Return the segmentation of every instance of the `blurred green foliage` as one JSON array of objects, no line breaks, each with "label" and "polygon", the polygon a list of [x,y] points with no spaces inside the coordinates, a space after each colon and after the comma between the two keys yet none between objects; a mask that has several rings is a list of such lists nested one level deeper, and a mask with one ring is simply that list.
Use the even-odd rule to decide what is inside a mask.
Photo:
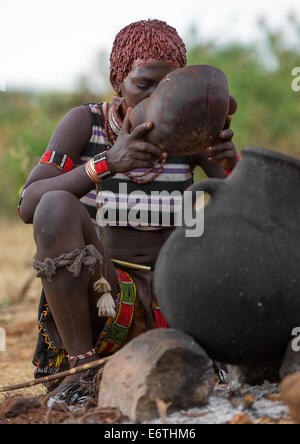
[{"label": "blurred green foliage", "polygon": [[46,148],[53,132],[62,117],[71,109],[86,103],[99,102],[110,99],[110,91],[101,96],[95,94],[84,87],[78,92],[73,93],[51,92],[44,93],[24,92],[0,92],[0,188],[1,192],[0,199],[0,216],[16,216],[17,202],[23,185],[31,171],[38,162]]},{"label": "blurred green foliage", "polygon": [[294,67],[300,66],[300,32],[298,32],[298,45],[294,47],[286,44],[282,35],[266,30],[264,45],[260,46],[256,44],[246,45],[238,43],[217,47],[212,44],[200,45],[189,51],[188,64],[207,64],[216,66],[224,71],[228,79],[231,94],[237,99],[239,107],[232,120],[232,128],[235,134],[234,142],[239,150],[248,145],[256,145],[283,152],[300,158],[300,147],[299,142],[300,130],[299,126],[300,108],[300,93],[293,91],[292,86],[293,78],[291,72]]},{"label": "blurred green foliage", "polygon": [[[300,65],[300,25],[291,17],[288,28],[293,30],[295,38],[294,44],[286,42],[284,36],[279,32],[272,32],[262,24],[264,36],[257,44],[229,43],[220,46],[212,42],[200,43],[195,39],[194,44],[188,52],[188,64],[208,64],[216,66],[223,70],[227,76],[231,92],[238,101],[239,107],[232,121],[232,128],[235,134],[234,140],[239,152],[246,145],[259,145],[300,158],[300,127],[299,123],[300,111],[300,92],[293,91],[291,86],[293,79],[291,72],[293,68]],[[83,77],[77,92],[72,93],[50,92],[46,93],[22,92],[0,92],[0,183],[1,195],[0,216],[5,215],[10,216],[15,215],[19,192],[32,168],[36,165],[47,145],[53,131],[64,114],[73,107],[91,102],[98,102],[111,99],[111,90],[106,90],[101,94],[96,94],[90,91],[87,81]],[[99,79],[104,73],[99,72]]]}]

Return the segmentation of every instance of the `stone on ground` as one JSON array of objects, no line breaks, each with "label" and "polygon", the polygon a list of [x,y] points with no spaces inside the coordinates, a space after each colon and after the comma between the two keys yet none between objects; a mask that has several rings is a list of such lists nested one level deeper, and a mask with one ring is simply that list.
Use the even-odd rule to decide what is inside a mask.
[{"label": "stone on ground", "polygon": [[206,353],[191,337],[180,331],[173,329],[153,329],[139,336],[130,342],[114,355],[110,361],[105,366],[99,392],[99,406],[104,407],[117,408],[121,413],[132,421],[146,421],[159,415],[157,406],[159,400],[168,405],[168,412],[202,406],[206,404],[213,390],[216,379],[212,364]]}]

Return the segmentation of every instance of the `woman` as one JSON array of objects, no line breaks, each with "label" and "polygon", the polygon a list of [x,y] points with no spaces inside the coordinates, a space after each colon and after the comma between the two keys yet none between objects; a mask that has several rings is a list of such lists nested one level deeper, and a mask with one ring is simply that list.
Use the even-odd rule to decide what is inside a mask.
[{"label": "woman", "polygon": [[[91,104],[72,109],[62,120],[54,132],[44,155],[27,180],[19,206],[19,214],[25,223],[33,223],[37,253],[34,266],[42,280],[43,292],[40,307],[40,334],[34,362],[37,366],[36,377],[61,370],[69,365],[81,365],[114,351],[132,338],[150,328],[168,327],[156,303],[152,288],[153,267],[162,245],[173,230],[172,226],[139,227],[125,226],[106,227],[99,237],[94,224],[96,218],[95,187],[101,183],[103,196],[112,191],[118,195],[115,204],[120,216],[121,202],[125,195],[120,192],[120,186],[126,186],[127,194],[142,190],[150,196],[151,191],[178,190],[181,194],[193,181],[193,169],[197,164],[211,177],[226,178],[225,170],[231,171],[239,160],[232,140],[229,115],[225,127],[221,133],[219,143],[194,156],[177,157],[168,155],[157,147],[144,142],[143,138],[152,128],[152,122],[146,122],[131,131],[129,118],[131,109],[141,101],[151,96],[162,79],[170,72],[186,65],[186,49],[175,29],[156,19],[134,23],[121,30],[116,37],[111,54],[110,79],[116,94],[111,104]],[[65,379],[55,391],[62,391],[78,382],[76,375]],[[126,261],[135,265],[118,267],[111,259]],[[102,264],[104,255],[107,259],[99,277],[98,264]],[[232,98],[230,114],[235,112],[235,102]],[[102,294],[100,301],[98,289]]]}]

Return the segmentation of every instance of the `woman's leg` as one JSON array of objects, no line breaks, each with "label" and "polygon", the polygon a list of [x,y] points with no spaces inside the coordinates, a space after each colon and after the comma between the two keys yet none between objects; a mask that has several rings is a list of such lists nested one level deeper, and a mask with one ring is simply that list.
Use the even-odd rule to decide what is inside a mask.
[{"label": "woman's leg", "polygon": [[[65,348],[69,355],[76,355],[85,353],[92,349],[96,339],[104,325],[106,318],[98,318],[96,305],[100,295],[93,290],[92,283],[99,278],[99,264],[95,267],[96,273],[92,277],[87,267],[83,265],[78,278],[74,278],[65,268],[59,268],[50,282],[45,278],[41,278],[46,297]],[[69,253],[76,249],[82,249],[87,245],[93,244],[103,255],[102,245],[97,236],[95,228],[85,208],[75,196],[67,192],[61,191],[53,191],[44,195],[36,209],[33,223],[35,240],[37,249],[37,259],[42,262],[47,258],[55,259],[62,254]],[[112,296],[116,296],[119,289],[113,264],[109,260],[107,264],[107,278],[112,288]],[[83,360],[80,364],[93,360],[94,357]]]}]

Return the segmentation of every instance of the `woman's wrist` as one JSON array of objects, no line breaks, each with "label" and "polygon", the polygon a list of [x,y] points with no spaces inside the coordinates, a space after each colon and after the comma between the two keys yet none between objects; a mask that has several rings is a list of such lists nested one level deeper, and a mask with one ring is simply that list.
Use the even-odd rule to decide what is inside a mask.
[{"label": "woman's wrist", "polygon": [[98,154],[88,161],[85,165],[85,169],[86,173],[91,180],[95,183],[98,184],[102,182],[104,180],[113,176],[114,174],[115,173],[110,170],[107,160],[107,154],[105,151],[99,154]]},{"label": "woman's wrist", "polygon": [[115,167],[112,157],[111,153],[110,151],[106,151],[106,159],[107,165],[112,174],[116,174],[118,172]]},{"label": "woman's wrist", "polygon": [[223,168],[225,172],[227,175],[228,176],[229,176],[240,160],[241,158],[240,154],[236,153],[236,156],[234,160],[232,165],[231,165],[230,169],[228,168]]},{"label": "woman's wrist", "polygon": [[101,183],[102,181],[103,180],[99,179],[95,169],[93,165],[93,159],[90,159],[89,161],[85,163],[85,171],[87,175],[90,179],[93,182],[97,184],[97,183]]}]

